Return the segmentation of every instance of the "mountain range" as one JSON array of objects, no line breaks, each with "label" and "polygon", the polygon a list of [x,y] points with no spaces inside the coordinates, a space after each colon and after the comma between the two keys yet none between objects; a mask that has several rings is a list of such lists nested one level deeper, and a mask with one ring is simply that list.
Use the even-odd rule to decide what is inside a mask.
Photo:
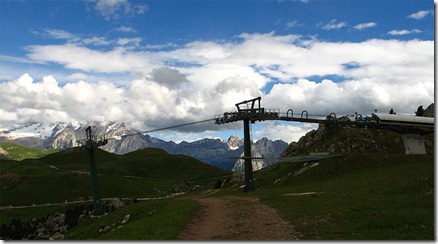
[{"label": "mountain range", "polygon": [[[100,148],[106,151],[118,154],[124,154],[144,148],[160,148],[172,154],[181,154],[191,156],[205,163],[217,166],[224,169],[236,171],[243,171],[243,160],[235,159],[243,155],[243,140],[234,135],[230,136],[228,140],[214,139],[208,138],[196,141],[190,142],[185,141],[178,143],[171,141],[167,141],[131,130],[124,123],[104,122],[94,122],[72,124],[63,122],[46,124],[39,122],[30,123],[10,130],[0,131],[0,142],[12,142],[26,147],[35,148],[55,149],[77,147],[85,144],[86,140],[86,136],[85,129],[91,125],[93,140],[108,139],[108,143]],[[286,142],[279,140],[273,141],[265,138],[253,142],[251,147],[253,156],[263,156],[264,160],[253,160],[253,169],[256,170],[268,166],[277,162],[281,152],[289,146]]]}]

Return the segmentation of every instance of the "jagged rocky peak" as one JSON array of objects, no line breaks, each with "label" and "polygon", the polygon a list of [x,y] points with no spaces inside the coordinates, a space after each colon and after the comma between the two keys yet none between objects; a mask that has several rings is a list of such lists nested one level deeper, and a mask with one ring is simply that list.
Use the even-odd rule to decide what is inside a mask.
[{"label": "jagged rocky peak", "polygon": [[231,135],[228,139],[226,143],[230,149],[231,150],[235,150],[239,148],[239,147],[243,145],[243,140],[239,139],[236,135]]},{"label": "jagged rocky peak", "polygon": [[[55,148],[65,148],[78,146],[86,142],[86,132],[85,130],[89,127],[91,127],[93,140],[99,140],[104,138],[111,138],[120,139],[122,135],[131,133],[124,123],[107,122],[95,121],[89,121],[85,123],[80,123],[75,125],[71,124],[66,125],[61,123],[56,126],[57,130],[54,129],[52,136],[48,138],[47,143],[48,147]],[[111,152],[114,152],[114,150],[107,150]]]},{"label": "jagged rocky peak", "polygon": [[61,131],[68,127],[69,124],[63,122],[60,122],[56,123],[50,123],[49,126],[54,126],[52,130],[52,136],[54,132],[55,133],[59,131]]}]

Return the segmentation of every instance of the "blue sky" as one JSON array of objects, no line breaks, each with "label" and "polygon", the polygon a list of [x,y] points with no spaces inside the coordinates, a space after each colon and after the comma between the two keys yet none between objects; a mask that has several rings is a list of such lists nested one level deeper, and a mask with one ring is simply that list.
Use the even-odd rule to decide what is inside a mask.
[{"label": "blue sky", "polygon": [[[258,96],[262,96],[262,106],[281,109],[307,110],[313,114],[336,114],[371,113],[375,109],[386,111],[393,107],[400,113],[413,114],[419,105],[427,106],[434,101],[434,47],[434,3],[429,0],[402,0],[312,1],[138,1],[122,0],[24,1],[0,1],[0,8],[0,130],[31,121],[43,122],[100,120],[125,122],[132,128],[144,131],[166,126],[211,118],[216,114],[234,110],[234,103]],[[224,126],[210,124],[153,134],[168,140],[194,140],[206,137],[220,137],[225,139],[233,133],[241,136],[241,123]],[[254,136],[294,141],[316,125],[273,123],[256,123]]]}]

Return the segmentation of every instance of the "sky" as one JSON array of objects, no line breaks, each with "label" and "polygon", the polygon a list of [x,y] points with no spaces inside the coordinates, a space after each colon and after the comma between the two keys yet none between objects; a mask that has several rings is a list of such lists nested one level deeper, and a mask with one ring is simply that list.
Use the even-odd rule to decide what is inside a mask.
[{"label": "sky", "polygon": [[[216,115],[236,111],[235,103],[261,96],[261,105],[266,109],[279,109],[283,114],[290,108],[297,114],[304,110],[313,115],[327,115],[333,112],[338,116],[356,113],[371,114],[376,109],[380,112],[388,112],[392,108],[399,114],[414,114],[418,106],[426,107],[434,101],[434,2],[430,0],[271,0],[221,1],[73,0],[58,1],[40,0],[1,0],[0,6],[0,131],[31,122],[71,122],[100,121],[123,122],[134,130],[145,131],[212,118]],[[192,141],[208,137],[226,139],[233,134],[243,138],[243,124],[239,122],[217,125],[212,121],[150,134],[165,140]],[[252,139],[267,137],[274,140],[281,139],[289,143],[298,139],[318,125],[292,122],[266,121],[252,124]]]}]

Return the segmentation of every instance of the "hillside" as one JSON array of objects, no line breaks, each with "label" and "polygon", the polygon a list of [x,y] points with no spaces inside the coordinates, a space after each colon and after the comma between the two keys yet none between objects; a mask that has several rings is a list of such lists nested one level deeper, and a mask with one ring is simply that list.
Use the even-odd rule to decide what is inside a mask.
[{"label": "hillside", "polygon": [[5,142],[0,142],[0,159],[20,160],[27,159],[34,159],[42,157],[46,155],[60,151],[59,149],[40,149],[24,147],[17,144]]},{"label": "hillside", "polygon": [[[188,156],[180,155],[171,155],[161,149],[147,148],[124,155],[117,155],[98,149],[96,153],[96,163],[101,187],[102,197],[145,197],[166,196],[172,193],[182,183],[194,185],[199,185],[199,181],[220,176],[229,175],[228,171],[206,164]],[[1,205],[19,205],[40,204],[87,199],[92,195],[91,186],[91,179],[89,173],[89,155],[87,151],[66,150],[37,159],[18,161],[1,160]],[[211,180],[209,184],[213,185],[215,180]]]},{"label": "hillside", "polygon": [[376,153],[348,153],[337,157],[327,159],[312,163],[280,163],[254,173],[258,190],[255,194],[261,200],[279,211],[283,217],[289,220],[302,235],[300,239],[319,240],[433,240],[435,227],[434,222],[434,154],[420,155],[388,154]]},{"label": "hillside", "polygon": [[[318,129],[310,131],[297,142],[293,142],[280,154],[284,157],[308,154],[314,152],[342,153],[359,152],[366,153],[364,152],[372,153],[376,152],[385,153],[397,153],[404,154],[405,150],[402,138],[398,133],[392,131],[350,127],[341,125],[328,125],[320,124]],[[433,154],[434,150],[434,134],[423,137],[427,152]]]},{"label": "hillside", "polygon": [[[374,152],[387,153],[404,153],[405,150],[402,138],[400,134],[392,131],[376,129],[359,128],[342,125],[319,124],[318,129],[310,131],[297,142],[293,142],[280,154],[284,157],[308,154],[314,152],[340,153],[359,152],[365,152],[370,153]],[[434,150],[434,134],[422,136],[427,152],[433,154]],[[424,110],[424,117],[434,117],[434,102]],[[340,120],[346,119],[344,116],[338,119]]]}]

